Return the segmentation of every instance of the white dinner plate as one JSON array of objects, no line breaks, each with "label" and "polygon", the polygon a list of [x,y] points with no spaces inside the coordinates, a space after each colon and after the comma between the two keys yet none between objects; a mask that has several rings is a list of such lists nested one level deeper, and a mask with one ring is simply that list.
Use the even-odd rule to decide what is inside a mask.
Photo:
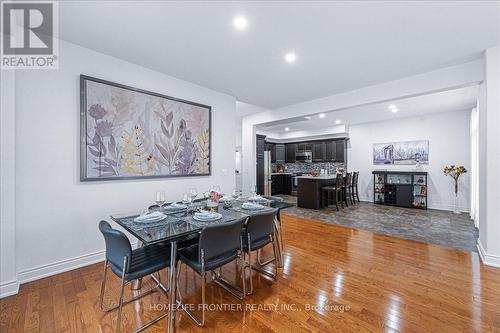
[{"label": "white dinner plate", "polygon": [[195,214],[194,216],[193,214],[193,219],[197,221],[204,222],[209,222],[218,220],[222,218],[222,214],[218,213],[214,213],[213,216],[207,217],[203,217]]},{"label": "white dinner plate", "polygon": [[[156,214],[148,218],[149,217],[142,216],[142,215],[135,218],[134,217],[134,222],[141,223],[152,223],[157,222],[162,220],[167,216],[162,213],[158,214]],[[152,214],[154,214],[153,212]]]}]

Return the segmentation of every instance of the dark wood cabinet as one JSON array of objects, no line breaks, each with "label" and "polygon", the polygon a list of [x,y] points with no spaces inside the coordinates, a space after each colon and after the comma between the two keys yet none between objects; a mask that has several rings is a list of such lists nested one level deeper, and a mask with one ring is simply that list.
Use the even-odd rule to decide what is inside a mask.
[{"label": "dark wood cabinet", "polygon": [[290,195],[291,193],[292,182],[292,178],[291,174],[275,174],[270,178],[272,178],[271,191],[271,195],[282,194],[286,194]]},{"label": "dark wood cabinet", "polygon": [[320,209],[323,205],[323,201],[321,188],[325,186],[330,186],[335,182],[335,178],[327,179],[301,178],[298,179],[297,200],[297,206],[300,207],[312,209]]},{"label": "dark wood cabinet", "polygon": [[334,141],[327,141],[325,144],[326,151],[325,156],[325,161],[330,162],[331,162],[335,161],[336,155],[336,142]]},{"label": "dark wood cabinet", "polygon": [[298,149],[298,144],[294,143],[289,143],[291,144],[286,144],[286,156],[285,161],[288,163],[293,163],[295,162],[295,158],[296,152]]},{"label": "dark wood cabinet", "polygon": [[256,185],[257,189],[256,189],[258,194],[264,194],[264,158],[265,144],[266,146],[265,140],[265,136],[261,135],[256,135]]},{"label": "dark wood cabinet", "polygon": [[345,158],[346,140],[337,140],[339,141],[335,141],[336,148],[335,149],[335,157],[334,161],[337,162],[345,162],[346,159]]},{"label": "dark wood cabinet", "polygon": [[295,156],[297,151],[312,151],[313,155],[313,162],[331,162],[346,163],[346,158],[347,138],[342,138],[340,139],[321,140],[316,141],[281,144],[275,144],[276,163],[277,162],[295,163]]},{"label": "dark wood cabinet", "polygon": [[313,144],[313,162],[324,162],[326,159],[326,143],[324,142],[316,142],[314,143]]},{"label": "dark wood cabinet", "polygon": [[306,142],[301,142],[303,143],[298,143],[297,151],[312,151],[312,143]]},{"label": "dark wood cabinet", "polygon": [[265,150],[271,152],[271,161],[272,163],[276,163],[276,145],[273,143],[266,142],[265,146]]},{"label": "dark wood cabinet", "polygon": [[277,163],[281,163],[285,162],[286,158],[286,153],[285,144],[276,144],[275,147],[275,162]]},{"label": "dark wood cabinet", "polygon": [[416,171],[376,170],[372,172],[374,176],[374,203],[379,204],[403,207],[411,207],[423,209],[427,209],[427,173],[422,171]]}]

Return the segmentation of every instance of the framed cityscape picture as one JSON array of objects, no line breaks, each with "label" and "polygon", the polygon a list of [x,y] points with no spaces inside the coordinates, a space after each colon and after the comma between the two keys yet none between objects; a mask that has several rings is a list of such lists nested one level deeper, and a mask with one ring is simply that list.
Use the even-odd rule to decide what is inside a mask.
[{"label": "framed cityscape picture", "polygon": [[80,94],[81,150],[80,177],[81,181],[113,180],[126,179],[172,177],[201,176],[211,175],[211,106],[188,101],[87,76],[80,75]]},{"label": "framed cityscape picture", "polygon": [[373,144],[373,164],[378,165],[382,164],[389,165],[414,165],[418,163],[421,164],[429,164],[429,140],[419,140],[417,141],[410,141],[386,143]]}]

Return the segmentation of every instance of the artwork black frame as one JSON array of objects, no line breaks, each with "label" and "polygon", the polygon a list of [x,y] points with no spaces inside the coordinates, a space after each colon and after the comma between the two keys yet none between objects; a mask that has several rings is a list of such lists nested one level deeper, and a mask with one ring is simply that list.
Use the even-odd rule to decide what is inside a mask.
[{"label": "artwork black frame", "polygon": [[[212,176],[212,107],[207,105],[153,92],[143,89],[133,87],[126,85],[105,80],[81,74],[80,77],[80,182],[120,180],[167,178],[190,177],[197,177]],[[88,177],[87,174],[87,91],[86,81],[91,81],[144,94],[166,99],[177,102],[193,105],[207,109],[208,115],[209,152],[208,167],[208,173],[190,174],[177,174],[155,175],[127,176],[99,177]]]}]

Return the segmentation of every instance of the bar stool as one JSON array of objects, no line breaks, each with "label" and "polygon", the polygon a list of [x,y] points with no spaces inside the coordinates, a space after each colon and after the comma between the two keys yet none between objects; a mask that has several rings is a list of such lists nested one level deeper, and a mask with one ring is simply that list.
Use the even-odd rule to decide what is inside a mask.
[{"label": "bar stool", "polygon": [[359,172],[354,172],[353,175],[352,186],[353,192],[353,197],[354,201],[356,198],[359,204],[360,201],[359,196],[358,186]]},{"label": "bar stool", "polygon": [[352,206],[355,203],[353,199],[353,189],[352,182],[353,176],[352,178],[352,173],[347,173],[346,175],[344,189],[345,187],[345,195],[346,205],[347,203],[348,198]]},{"label": "bar stool", "polygon": [[342,199],[342,182],[343,184],[342,176],[341,174],[337,174],[335,181],[335,185],[333,186],[328,186],[322,187],[322,193],[326,193],[326,204],[327,206],[331,204],[333,202],[333,198],[335,199],[335,203],[337,211],[339,211],[339,201],[343,209],[344,207]]}]

